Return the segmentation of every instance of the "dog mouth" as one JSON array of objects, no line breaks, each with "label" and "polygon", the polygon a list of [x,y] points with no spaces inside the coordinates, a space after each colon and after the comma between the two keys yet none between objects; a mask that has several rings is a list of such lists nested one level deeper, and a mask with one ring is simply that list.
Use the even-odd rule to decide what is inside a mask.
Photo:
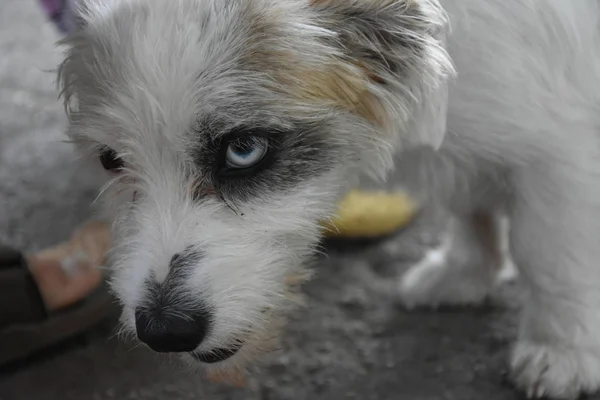
[{"label": "dog mouth", "polygon": [[224,361],[230,358],[236,354],[241,348],[242,344],[226,348],[216,349],[209,352],[198,353],[194,352],[190,353],[193,358],[197,361],[208,364],[212,364]]}]

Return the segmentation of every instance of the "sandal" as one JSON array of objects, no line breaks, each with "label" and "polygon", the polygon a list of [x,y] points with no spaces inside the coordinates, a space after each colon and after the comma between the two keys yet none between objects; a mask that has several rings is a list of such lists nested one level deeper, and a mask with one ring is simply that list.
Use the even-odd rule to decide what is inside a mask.
[{"label": "sandal", "polygon": [[93,241],[96,245],[90,247],[90,238],[98,238],[98,232],[89,233],[94,229],[98,230],[99,225],[90,225],[74,234],[71,241],[29,257],[11,248],[0,246],[0,366],[15,362],[31,356],[40,351],[87,331],[115,314],[118,309],[100,273],[96,282],[84,293],[79,293],[69,303],[59,302],[59,296],[50,296],[39,287],[42,268],[52,268],[60,270],[62,275],[74,280],[77,273],[75,263],[83,261],[92,261],[90,254],[107,244],[99,240]]}]

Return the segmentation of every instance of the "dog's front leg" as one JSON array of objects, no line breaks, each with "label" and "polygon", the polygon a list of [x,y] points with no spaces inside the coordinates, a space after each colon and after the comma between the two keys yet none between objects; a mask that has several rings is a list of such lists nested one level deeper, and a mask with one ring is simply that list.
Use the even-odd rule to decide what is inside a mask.
[{"label": "dog's front leg", "polygon": [[526,284],[527,294],[519,330],[519,336],[511,357],[512,375],[515,383],[532,398],[574,399],[581,393],[596,391],[600,386],[600,266],[598,262],[600,254],[598,211],[600,207],[598,184],[592,175],[564,163],[556,162],[519,172],[516,179],[516,195],[511,214],[511,247],[515,261]]}]

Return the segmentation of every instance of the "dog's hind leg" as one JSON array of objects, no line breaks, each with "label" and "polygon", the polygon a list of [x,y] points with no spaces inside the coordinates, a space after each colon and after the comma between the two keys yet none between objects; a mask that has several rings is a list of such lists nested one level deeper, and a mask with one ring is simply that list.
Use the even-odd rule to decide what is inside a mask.
[{"label": "dog's hind leg", "polygon": [[411,267],[400,279],[399,292],[402,303],[409,308],[420,306],[436,307],[442,305],[478,305],[485,300],[497,283],[513,277],[511,264],[506,245],[507,237],[505,222],[496,212],[474,212],[465,216],[454,216],[450,219],[448,228],[441,240],[441,244],[435,248],[428,250],[420,261]]},{"label": "dog's hind leg", "polygon": [[598,168],[593,159],[576,167],[580,159],[554,160],[518,173],[516,177],[516,195],[511,211],[511,250],[527,290],[517,343],[513,350],[511,363],[513,379],[529,396],[534,398],[575,399],[580,393],[596,391],[600,386],[600,266],[598,262],[600,255],[599,224],[600,199],[599,170],[590,172],[589,167]]},{"label": "dog's hind leg", "polygon": [[[508,254],[508,244],[507,225],[499,212],[504,206],[505,195],[503,171],[490,164],[481,162],[454,149],[442,148],[438,151],[422,149],[401,153],[397,160],[392,181],[400,183],[404,187],[424,205],[425,209],[437,215],[436,211],[447,210],[453,211],[442,234],[440,245],[425,252],[424,256],[399,277],[397,288],[400,302],[409,308],[424,306],[434,308],[441,305],[478,305],[484,301],[500,278],[511,278],[503,271],[510,271],[510,258]],[[440,229],[437,225],[433,230]]]}]

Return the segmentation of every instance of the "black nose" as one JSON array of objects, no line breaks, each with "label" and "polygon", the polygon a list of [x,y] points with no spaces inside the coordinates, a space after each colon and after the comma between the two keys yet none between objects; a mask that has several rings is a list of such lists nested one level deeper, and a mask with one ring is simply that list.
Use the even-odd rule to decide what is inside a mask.
[{"label": "black nose", "polygon": [[196,349],[200,344],[204,338],[208,328],[209,320],[205,314],[188,315],[181,313],[175,313],[171,314],[167,312],[159,314],[142,309],[136,310],[136,328],[138,339],[149,346],[153,350],[157,352],[190,352]]}]

